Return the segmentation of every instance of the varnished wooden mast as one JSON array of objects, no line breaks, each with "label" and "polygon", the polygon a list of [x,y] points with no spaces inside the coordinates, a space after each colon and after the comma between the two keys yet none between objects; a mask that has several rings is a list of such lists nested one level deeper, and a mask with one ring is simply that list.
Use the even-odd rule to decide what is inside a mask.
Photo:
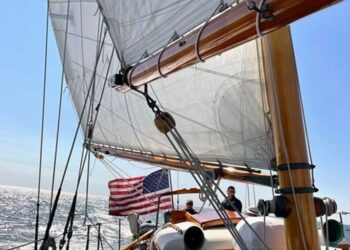
[{"label": "varnished wooden mast", "polygon": [[[271,111],[277,166],[287,163],[291,164],[290,176],[288,171],[278,171],[278,176],[280,188],[292,188],[292,183],[297,188],[305,188],[312,187],[312,183],[310,169],[293,169],[293,163],[308,163],[308,158],[305,134],[303,123],[302,110],[300,99],[300,92],[295,62],[293,49],[289,27],[284,27],[265,36],[262,40],[264,61],[265,75],[267,82],[268,97]],[[293,207],[292,212],[285,220],[287,246],[289,250],[304,249],[302,230],[307,250],[320,249],[317,233],[316,218],[312,193],[296,193],[296,204],[292,194],[284,194],[291,202]],[[299,209],[300,224],[297,212],[297,205]]]},{"label": "varnished wooden mast", "polygon": [[[256,28],[256,11],[248,9],[245,1],[242,2],[223,13],[223,14],[212,20],[206,25],[201,34],[198,47],[200,57],[205,59],[223,52],[257,37]],[[163,75],[172,73],[198,62],[195,49],[195,45],[200,27],[198,29],[182,39],[172,44],[165,49],[163,53],[159,52],[138,64],[128,72],[127,78],[130,84],[134,86],[140,86],[161,77],[158,68],[158,59],[159,61],[160,70]],[[269,9],[275,17],[270,21],[262,19],[259,26],[262,33],[267,33],[284,26],[294,21],[342,0],[266,0]]]}]

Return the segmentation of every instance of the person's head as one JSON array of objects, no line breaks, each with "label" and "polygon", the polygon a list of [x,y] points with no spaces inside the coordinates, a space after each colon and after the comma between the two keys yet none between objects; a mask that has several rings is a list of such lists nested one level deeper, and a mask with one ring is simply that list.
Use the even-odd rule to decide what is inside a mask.
[{"label": "person's head", "polygon": [[187,200],[186,205],[186,209],[191,209],[193,206],[193,201],[191,200]]},{"label": "person's head", "polygon": [[229,199],[232,199],[235,195],[235,188],[233,186],[229,186],[227,189],[227,195]]}]

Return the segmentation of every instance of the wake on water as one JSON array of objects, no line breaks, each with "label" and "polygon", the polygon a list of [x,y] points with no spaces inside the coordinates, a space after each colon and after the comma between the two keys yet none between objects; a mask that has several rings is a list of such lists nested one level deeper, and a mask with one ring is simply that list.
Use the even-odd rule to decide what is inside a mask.
[{"label": "wake on water", "polygon": [[[19,187],[0,186],[0,250],[4,250],[13,248],[34,241],[37,193],[38,190]],[[119,244],[118,233],[118,227],[119,219],[121,219],[121,246],[125,245],[131,241],[132,236],[129,229],[128,221],[124,218],[120,218],[108,215],[108,197],[90,195],[88,204],[88,214],[94,224],[101,223],[101,233],[104,239],[102,239],[103,249],[118,249]],[[73,236],[70,245],[70,249],[85,249],[87,236],[87,227],[84,223],[85,213],[85,197],[81,196],[78,200],[75,219],[73,229]],[[61,235],[63,232],[73,195],[72,193],[62,193],[53,224],[50,233],[53,237]],[[39,239],[43,238],[45,232],[48,216],[50,197],[50,191],[42,191],[40,205],[40,216]],[[92,226],[90,230],[90,237],[89,248],[93,249],[97,249],[97,230]],[[350,242],[350,226],[345,226],[345,236]],[[20,248],[21,249],[33,249],[34,243]],[[155,214],[143,218],[146,220],[150,219],[155,221]],[[59,242],[62,237],[56,237],[56,246],[59,246]],[[92,224],[88,220],[86,224]]]}]

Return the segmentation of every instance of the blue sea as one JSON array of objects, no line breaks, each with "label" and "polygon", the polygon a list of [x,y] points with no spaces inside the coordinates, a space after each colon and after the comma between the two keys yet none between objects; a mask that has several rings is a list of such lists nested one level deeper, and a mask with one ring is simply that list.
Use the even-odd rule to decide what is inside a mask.
[{"label": "blue sea", "polygon": [[[37,190],[18,187],[0,186],[0,250],[10,249],[34,241],[37,194]],[[105,240],[102,239],[103,249],[118,249],[118,217],[108,216],[108,197],[89,195],[88,217],[95,223],[101,223],[101,233]],[[86,245],[87,227],[84,223],[85,213],[85,198],[83,195],[78,199],[77,206],[76,215],[73,228],[73,236],[70,245],[70,249],[85,249]],[[73,197],[73,193],[62,193],[55,219],[49,235],[54,237],[62,234]],[[41,191],[39,239],[44,237],[48,216],[50,197],[50,191]],[[128,223],[126,219],[121,218],[121,246],[127,244],[131,239]],[[97,230],[91,226],[89,247],[92,249],[97,249]],[[33,249],[34,244],[31,244],[17,249]],[[56,246],[59,247],[59,242],[62,237],[56,238]],[[92,224],[88,220],[86,224]]]},{"label": "blue sea", "polygon": [[[5,250],[14,248],[19,249],[33,249],[34,243],[20,248],[15,247],[34,241],[35,229],[37,190],[19,187],[0,186],[0,250]],[[103,249],[118,249],[119,245],[118,232],[118,226],[119,218],[121,221],[121,246],[125,245],[131,241],[132,236],[129,230],[128,221],[124,218],[120,218],[108,215],[108,197],[90,195],[89,198],[88,214],[94,224],[101,223],[101,233],[104,239],[102,239]],[[74,220],[73,236],[70,245],[70,249],[85,249],[86,243],[87,228],[86,224],[91,224],[89,220],[84,225],[85,211],[85,197],[82,195],[78,200],[75,221]],[[62,193],[55,219],[49,235],[55,237],[62,234],[70,206],[73,197],[73,193]],[[44,237],[47,222],[49,207],[50,195],[50,191],[41,191],[39,239]],[[90,236],[89,249],[97,249],[97,230],[92,227],[90,231]],[[345,236],[350,242],[350,226],[345,226]],[[61,237],[56,237],[56,246],[58,247]],[[155,219],[150,216],[143,219]]]}]

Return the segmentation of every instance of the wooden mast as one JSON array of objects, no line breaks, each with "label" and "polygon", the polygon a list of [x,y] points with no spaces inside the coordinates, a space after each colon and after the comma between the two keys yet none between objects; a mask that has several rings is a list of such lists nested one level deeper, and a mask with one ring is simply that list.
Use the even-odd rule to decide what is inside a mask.
[{"label": "wooden mast", "polygon": [[[267,91],[271,111],[277,167],[289,162],[291,171],[286,170],[278,171],[278,176],[280,188],[287,190],[293,187],[298,189],[303,192],[295,194],[296,198],[296,203],[292,194],[283,194],[289,199],[292,204],[292,212],[285,220],[287,246],[289,250],[300,249],[319,249],[320,247],[318,240],[315,211],[312,192],[306,193],[304,188],[312,188],[312,182],[310,169],[297,169],[293,163],[308,163],[308,155],[303,120],[299,86],[290,31],[289,27],[284,27],[269,34],[263,37],[262,44],[265,75],[267,83]],[[297,213],[297,207],[299,207],[299,216]],[[303,241],[305,241],[306,247],[304,247]],[[289,180],[292,179],[293,183]]]},{"label": "wooden mast", "polygon": [[[308,163],[307,149],[301,109],[299,89],[294,57],[289,28],[284,26],[298,19],[337,2],[341,0],[267,0],[270,10],[276,18],[272,21],[263,20],[260,24],[260,28],[263,33],[272,32],[264,37],[262,41],[265,70],[265,75],[267,80],[268,96],[270,104],[277,162],[278,166],[287,163]],[[255,21],[256,13],[246,9],[245,3],[241,3],[214,19],[203,29],[198,45],[200,58],[205,59],[223,52],[250,40],[256,38]],[[163,75],[172,73],[197,62],[197,55],[195,51],[198,29],[180,42],[176,42],[136,65],[126,73],[130,85],[141,86],[161,77],[160,71]],[[316,219],[312,193],[297,193],[295,202],[293,194],[284,194],[292,203],[292,212],[285,220],[287,245],[288,249],[320,249],[317,233]],[[294,169],[291,165],[291,171],[278,171],[279,187],[284,190],[293,188],[307,189],[312,187],[310,169]],[[138,159],[133,155],[131,159]]]}]

